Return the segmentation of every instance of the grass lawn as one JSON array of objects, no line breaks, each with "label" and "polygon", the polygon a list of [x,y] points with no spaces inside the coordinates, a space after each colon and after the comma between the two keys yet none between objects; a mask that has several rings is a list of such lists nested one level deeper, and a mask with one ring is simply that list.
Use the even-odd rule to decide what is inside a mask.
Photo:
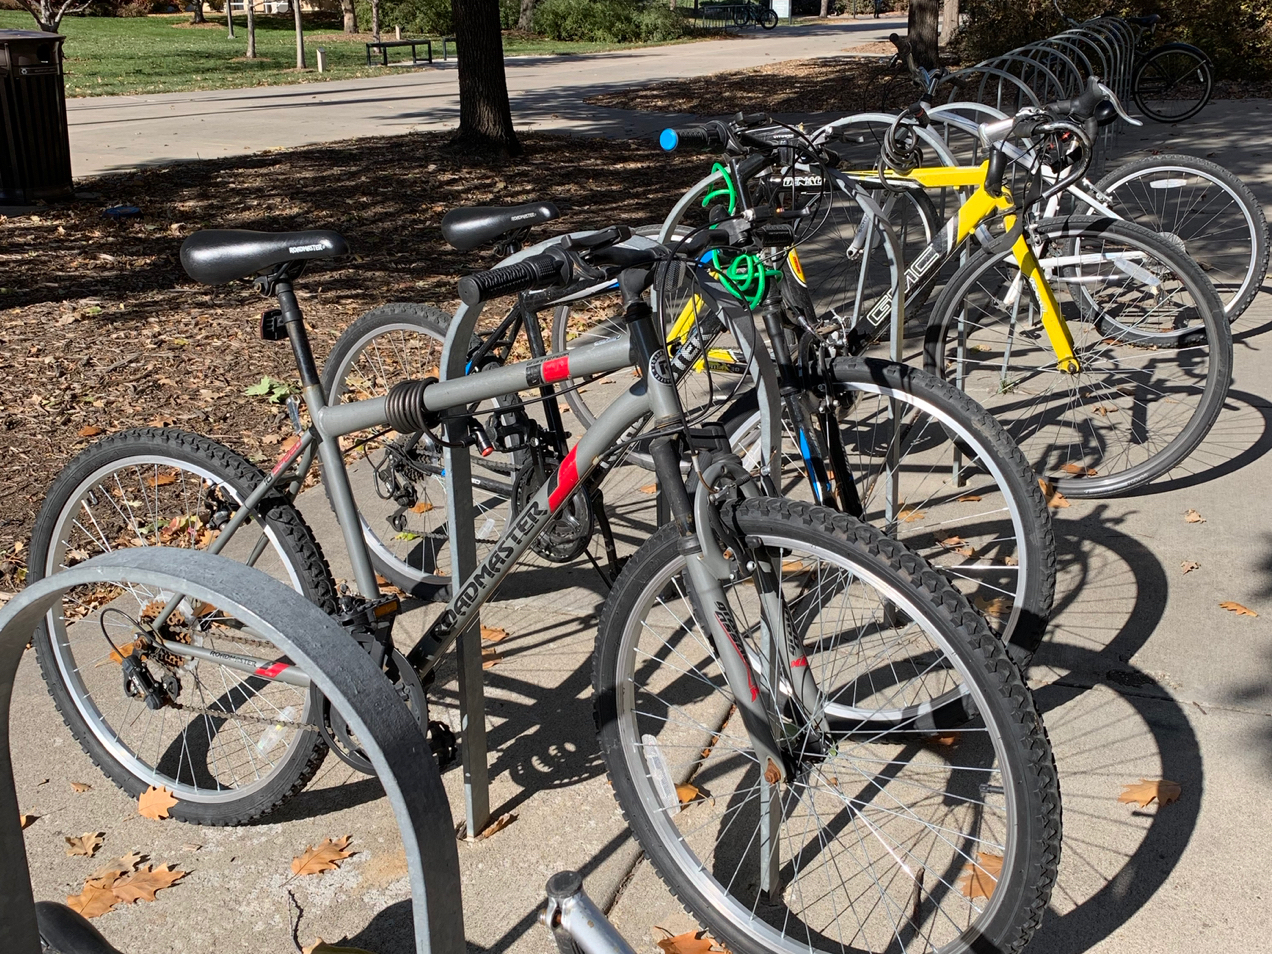
[{"label": "grass lawn", "polygon": [[[241,15],[235,17],[236,39],[228,39],[224,15],[208,14],[208,26],[189,26],[189,13],[130,18],[65,17],[59,29],[65,36],[67,96],[89,96],[229,88],[319,81],[384,74],[384,66],[367,67],[364,45],[368,37],[348,39],[340,35],[341,23],[338,15],[305,13],[305,34],[308,71],[296,72],[294,31],[292,15],[256,17],[257,61],[242,60],[246,49],[246,27]],[[553,41],[532,37],[505,35],[505,52],[509,55],[587,53],[622,47],[618,45]],[[0,29],[36,29],[32,18],[26,12],[0,10]],[[327,72],[316,73],[314,50],[320,46],[326,50]],[[390,50],[390,61],[410,52]],[[441,59],[440,43],[434,43],[434,58]],[[391,25],[385,35],[392,38]]]}]

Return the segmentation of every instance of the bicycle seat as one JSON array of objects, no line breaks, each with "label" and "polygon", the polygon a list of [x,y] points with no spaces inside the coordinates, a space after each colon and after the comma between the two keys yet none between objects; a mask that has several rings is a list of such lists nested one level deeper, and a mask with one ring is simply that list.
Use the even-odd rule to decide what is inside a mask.
[{"label": "bicycle seat", "polygon": [[44,901],[36,903],[35,908],[42,949],[47,954],[120,954],[85,917],[61,903]]},{"label": "bicycle seat", "polygon": [[210,285],[218,285],[259,274],[285,262],[339,257],[349,253],[346,240],[335,231],[321,230],[286,232],[268,232],[245,230],[218,230],[199,230],[184,241],[179,258],[187,274],[196,281]]},{"label": "bicycle seat", "polygon": [[1134,25],[1146,28],[1150,28],[1157,24],[1161,19],[1160,15],[1155,14],[1143,16],[1130,16],[1123,18],[1128,22]]},{"label": "bicycle seat", "polygon": [[536,202],[510,207],[472,207],[452,209],[444,215],[441,224],[443,236],[448,243],[457,250],[466,251],[491,242],[509,233],[553,220],[559,216],[558,208],[552,202]]}]

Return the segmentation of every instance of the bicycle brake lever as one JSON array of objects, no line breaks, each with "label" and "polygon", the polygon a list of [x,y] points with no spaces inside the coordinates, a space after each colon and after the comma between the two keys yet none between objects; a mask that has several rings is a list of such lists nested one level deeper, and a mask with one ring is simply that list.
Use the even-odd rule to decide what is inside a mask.
[{"label": "bicycle brake lever", "polygon": [[1114,107],[1119,117],[1129,124],[1135,126],[1144,126],[1143,122],[1130,116],[1125,110],[1122,105],[1119,98],[1114,91],[1102,82],[1098,82],[1098,87],[1105,97]]}]

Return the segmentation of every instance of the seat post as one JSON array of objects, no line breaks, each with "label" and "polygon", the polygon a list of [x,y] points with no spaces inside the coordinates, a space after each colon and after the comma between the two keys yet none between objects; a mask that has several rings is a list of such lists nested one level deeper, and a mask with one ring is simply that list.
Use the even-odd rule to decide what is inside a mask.
[{"label": "seat post", "polygon": [[290,281],[280,279],[275,286],[275,294],[280,307],[281,319],[285,326],[299,372],[302,388],[308,388],[319,384],[320,380],[310,343],[304,325],[302,313]]}]

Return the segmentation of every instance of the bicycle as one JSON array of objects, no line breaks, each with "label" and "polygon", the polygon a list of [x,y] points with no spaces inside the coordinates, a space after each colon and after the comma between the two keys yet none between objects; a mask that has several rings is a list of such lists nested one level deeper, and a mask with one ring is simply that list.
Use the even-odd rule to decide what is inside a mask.
[{"label": "bicycle", "polygon": [[[312,423],[289,454],[291,463],[315,446],[339,514],[353,511],[338,438],[371,427],[418,435],[442,428],[451,480],[463,480],[476,404],[553,382],[640,367],[642,375],[580,439],[456,592],[435,622],[405,657],[386,650],[397,598],[380,596],[357,520],[341,520],[358,587],[353,609],[374,629],[367,649],[397,663],[397,677],[423,683],[519,559],[602,463],[631,440],[646,440],[673,517],[629,558],[614,584],[598,630],[593,684],[602,748],[621,807],[671,889],[735,951],[830,949],[858,892],[902,877],[915,936],[903,945],[1020,946],[1037,927],[1055,878],[1060,836],[1058,785],[1044,730],[1016,667],[968,603],[918,557],[866,525],[810,504],[766,497],[715,429],[690,427],[671,381],[699,355],[691,345],[669,360],[646,296],[675,254],[691,263],[718,235],[689,238],[675,252],[616,228],[561,238],[461,281],[462,308],[449,332],[452,344],[471,334],[485,300],[534,288],[618,280],[628,334],[587,349],[463,375],[465,348],[454,352],[445,379],[400,381],[386,397],[327,405],[292,285],[309,261],[334,257],[347,249],[336,233],[200,232],[183,245],[183,264],[195,279],[212,285],[252,276],[278,300],[282,328],[292,346]],[[211,669],[257,689],[304,677],[279,654],[208,652],[200,642],[201,606],[182,607],[182,595],[109,593],[111,603],[168,602],[112,615],[124,676],[110,666],[95,617],[51,613],[36,641],[43,668],[73,731],[110,777],[131,792],[162,782],[178,796],[174,817],[224,824],[250,817],[228,785],[211,791],[164,773],[171,765],[125,765],[115,756],[142,732],[160,732],[175,702]],[[897,942],[896,925],[883,894],[859,916],[855,937],[882,951]],[[748,316],[708,270],[694,266],[706,302],[703,328]],[[318,719],[291,714],[274,744],[316,754],[325,733]],[[225,698],[213,720],[245,735],[253,725]],[[192,762],[208,750],[208,713],[201,711],[204,739],[178,733]],[[690,783],[713,796],[681,812],[674,785]],[[932,741],[954,717],[948,698],[960,698],[957,747]],[[988,900],[957,890],[960,875],[987,885]],[[82,719],[105,708],[120,715],[97,726]],[[953,802],[927,795],[948,784],[959,792]],[[256,488],[263,500],[290,462]],[[54,558],[32,568],[57,567],[68,554],[60,541]],[[693,497],[682,478],[682,451],[689,455]],[[857,854],[860,837],[888,850]],[[178,607],[188,636],[168,628]],[[733,819],[725,825],[702,824],[720,810]],[[638,436],[632,429],[650,415],[656,427]],[[272,807],[250,790],[253,814]],[[246,519],[242,505],[222,528]],[[900,826],[892,806],[907,806]]]},{"label": "bicycle", "polygon": [[766,30],[774,29],[778,25],[779,19],[778,14],[770,7],[748,0],[747,2],[731,5],[733,24],[739,28],[756,25]]},{"label": "bicycle", "polygon": [[[950,284],[928,319],[925,359],[927,370],[967,387],[998,416],[1044,478],[1067,496],[1097,496],[1132,491],[1177,464],[1203,439],[1221,408],[1231,367],[1231,335],[1212,284],[1177,247],[1130,223],[1072,217],[1028,222],[1017,218],[1009,242],[981,233],[990,247],[967,265],[997,287],[978,290],[986,308],[970,319]],[[829,171],[850,212],[857,208],[850,190],[863,185],[895,192],[919,209],[924,188],[975,189],[957,211],[909,260],[905,284],[907,302],[930,293],[943,267],[955,265],[961,245],[997,210],[1007,213],[1015,202],[1000,186],[1007,167],[1001,145],[1017,125],[1040,140],[1059,132],[1086,143],[1081,125],[1056,118],[1073,105],[1065,102],[1041,111],[1028,109],[990,129],[991,160],[976,167],[924,167],[897,155],[911,170]],[[802,258],[817,314],[834,342],[847,347],[851,334],[868,343],[882,335],[896,280],[875,239],[876,218],[845,222],[843,238],[832,236],[821,258],[806,253]],[[1073,300],[1073,319],[1065,319],[1038,262],[1040,258]],[[663,226],[666,235],[694,198],[720,181],[715,173],[690,189]],[[1066,142],[1062,154],[1070,159],[1063,178],[1048,187],[1044,199],[1081,178],[1082,166]],[[1077,347],[1091,360],[1075,365],[1073,329],[1080,331]],[[916,123],[906,116],[893,122],[892,137]],[[1165,436],[1148,436],[1149,414]],[[873,254],[881,258],[873,275],[865,268]],[[915,156],[912,137],[900,150]],[[1152,262],[1151,268],[1124,267],[1135,262]]]}]

